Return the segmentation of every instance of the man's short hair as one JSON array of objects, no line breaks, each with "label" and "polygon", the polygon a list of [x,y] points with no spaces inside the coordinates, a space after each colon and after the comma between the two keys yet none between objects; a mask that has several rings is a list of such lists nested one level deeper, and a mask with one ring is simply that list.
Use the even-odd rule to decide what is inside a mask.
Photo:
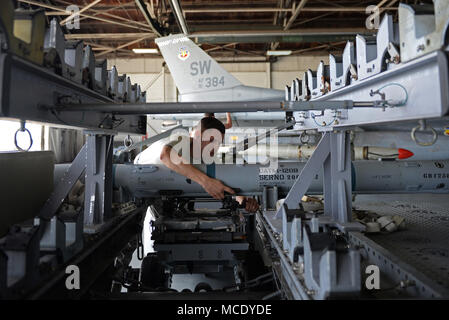
[{"label": "man's short hair", "polygon": [[201,119],[197,126],[199,128],[201,128],[201,132],[203,132],[208,129],[216,129],[222,133],[224,136],[226,130],[224,124],[219,120],[214,117],[212,117],[208,116],[210,117],[205,117]]}]

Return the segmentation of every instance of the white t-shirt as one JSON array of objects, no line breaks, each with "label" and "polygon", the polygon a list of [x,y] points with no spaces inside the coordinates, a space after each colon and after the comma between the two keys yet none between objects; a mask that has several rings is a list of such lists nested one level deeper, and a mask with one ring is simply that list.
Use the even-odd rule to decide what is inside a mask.
[{"label": "white t-shirt", "polygon": [[146,165],[147,164],[162,164],[160,157],[162,150],[165,145],[169,145],[176,151],[177,151],[180,156],[182,156],[182,143],[180,143],[182,138],[188,139],[190,144],[190,137],[185,135],[178,137],[178,140],[175,139],[175,137],[170,137],[164,138],[152,144],[146,149],[137,155],[134,161],[134,164]]}]

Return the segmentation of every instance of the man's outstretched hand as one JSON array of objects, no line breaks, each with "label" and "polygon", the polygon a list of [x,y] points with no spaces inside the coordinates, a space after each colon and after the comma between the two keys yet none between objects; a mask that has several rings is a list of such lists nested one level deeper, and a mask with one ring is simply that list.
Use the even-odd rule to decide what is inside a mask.
[{"label": "man's outstretched hand", "polygon": [[[235,194],[235,191],[231,188],[225,185],[219,180],[212,178],[208,177],[200,184],[206,192],[214,198],[218,200],[223,200],[225,196],[225,192],[231,194]],[[259,208],[259,205],[256,199],[248,197],[242,196],[236,196],[236,200],[240,205],[245,204],[245,210],[252,213],[256,212]]]},{"label": "man's outstretched hand", "polygon": [[256,212],[259,208],[259,205],[256,199],[242,196],[237,196],[235,200],[241,204],[245,203],[245,210],[251,213],[252,213]]},{"label": "man's outstretched hand", "polygon": [[220,200],[224,199],[225,195],[224,193],[227,192],[231,194],[235,194],[234,190],[231,188],[225,185],[220,181],[216,179],[211,178],[207,178],[204,183],[200,184],[206,192],[214,198]]}]

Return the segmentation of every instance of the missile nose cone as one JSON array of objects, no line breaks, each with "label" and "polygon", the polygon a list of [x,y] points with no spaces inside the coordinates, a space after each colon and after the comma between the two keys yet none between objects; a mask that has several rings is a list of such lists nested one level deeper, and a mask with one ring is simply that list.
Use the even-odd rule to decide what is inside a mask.
[{"label": "missile nose cone", "polygon": [[415,155],[414,154],[414,153],[408,150],[404,149],[400,149],[402,148],[398,149],[398,159],[407,159]]}]

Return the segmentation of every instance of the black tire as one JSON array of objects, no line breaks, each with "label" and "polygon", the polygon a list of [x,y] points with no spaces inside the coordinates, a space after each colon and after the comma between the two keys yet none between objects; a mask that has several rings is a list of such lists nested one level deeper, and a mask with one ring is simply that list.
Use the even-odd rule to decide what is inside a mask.
[{"label": "black tire", "polygon": [[168,276],[165,271],[165,268],[156,255],[152,254],[148,254],[142,261],[141,268],[141,275],[140,279],[143,287],[145,289],[149,288],[153,289],[160,288],[167,288],[168,282]]},{"label": "black tire", "polygon": [[194,292],[205,292],[212,291],[212,289],[210,285],[206,283],[202,282],[197,284],[194,290]]}]

